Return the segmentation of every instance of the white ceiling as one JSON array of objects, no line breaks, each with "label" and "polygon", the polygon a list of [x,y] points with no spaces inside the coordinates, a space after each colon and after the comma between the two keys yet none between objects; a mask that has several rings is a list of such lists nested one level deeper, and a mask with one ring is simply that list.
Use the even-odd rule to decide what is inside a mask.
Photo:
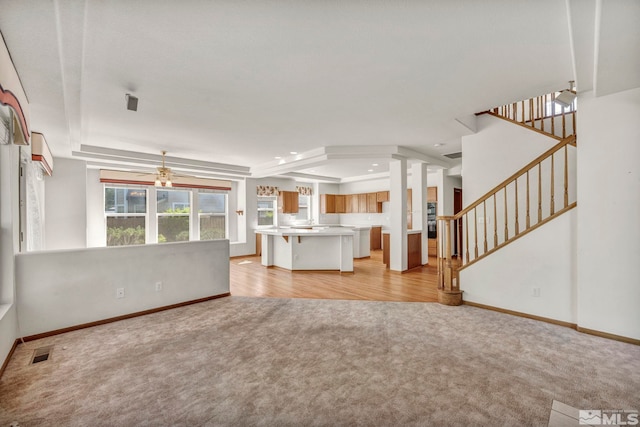
[{"label": "white ceiling", "polygon": [[[639,85],[637,43],[631,60],[620,59],[615,41],[623,33],[626,52],[638,41],[638,0],[620,0],[615,7],[592,0],[392,1],[252,1],[0,0],[0,27],[31,104],[32,130],[44,133],[55,156],[70,157],[104,148],[112,157],[122,149],[156,161],[162,149],[177,158],[231,165],[255,176],[291,171],[340,179],[369,174],[373,162],[384,172],[390,158],[386,151],[377,160],[368,154],[383,146],[405,149],[438,168],[455,164],[441,155],[461,150],[460,138],[473,131],[473,114],[498,105],[565,88],[576,75],[588,90],[596,68],[599,87],[608,92]],[[349,161],[331,155],[318,155],[318,149],[348,146]],[[125,109],[125,93],[139,97],[137,113]],[[598,53],[607,62],[599,62],[593,36],[596,32],[606,39]],[[624,15],[630,34],[615,24],[617,15]],[[284,156],[286,169],[273,168],[274,156]],[[622,67],[622,80],[611,74],[611,66]],[[306,160],[297,163],[293,150]]]}]

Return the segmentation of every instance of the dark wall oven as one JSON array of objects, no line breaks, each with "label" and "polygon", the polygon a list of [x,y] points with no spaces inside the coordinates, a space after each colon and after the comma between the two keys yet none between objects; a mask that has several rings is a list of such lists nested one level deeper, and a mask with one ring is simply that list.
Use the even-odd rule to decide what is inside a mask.
[{"label": "dark wall oven", "polygon": [[437,202],[427,202],[427,226],[428,238],[433,239],[437,238],[437,233],[436,208]]}]

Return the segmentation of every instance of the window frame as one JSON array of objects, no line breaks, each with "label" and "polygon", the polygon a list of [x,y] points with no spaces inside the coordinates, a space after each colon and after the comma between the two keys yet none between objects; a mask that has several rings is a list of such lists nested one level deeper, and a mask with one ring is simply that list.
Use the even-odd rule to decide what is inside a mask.
[{"label": "window frame", "polygon": [[[149,193],[150,193],[146,187],[138,185],[124,184],[108,184],[104,183],[103,190],[102,206],[104,225],[104,229],[105,247],[127,246],[129,245],[108,245],[108,218],[144,217],[145,241],[144,245],[148,243],[149,235],[149,218],[147,217],[149,212]],[[124,212],[117,212],[117,190],[133,190],[144,191],[145,195],[145,213],[135,212],[130,213]],[[113,188],[116,192],[114,195],[114,206],[116,210],[115,212],[108,212],[106,209],[106,193],[108,188]]]},{"label": "window frame", "polygon": [[[229,191],[181,187],[173,188],[160,188],[153,186],[149,186],[130,184],[125,184],[103,183],[102,199],[104,247],[108,247],[107,230],[107,217],[125,217],[136,216],[145,218],[145,244],[157,244],[159,233],[159,218],[173,216],[189,216],[189,237],[188,241],[200,241],[200,222],[201,212],[198,207],[199,194],[204,193],[209,193],[222,194],[224,197],[224,213],[201,213],[206,215],[224,216],[225,227],[224,231],[225,235],[224,239],[229,239],[230,231],[229,203],[230,197]],[[145,191],[146,203],[146,213],[126,213],[108,212],[105,210],[106,206],[106,192],[107,188],[122,189],[133,189]],[[190,208],[188,213],[170,213],[158,212],[157,204],[158,200],[158,191],[183,191],[189,193],[189,198]],[[172,209],[175,203],[184,203],[182,202],[173,202]]]},{"label": "window frame", "polygon": [[[257,215],[256,220],[256,228],[266,228],[277,227],[278,222],[277,213],[277,196],[258,196],[256,200],[256,211]],[[269,211],[273,212],[272,218],[273,218],[272,224],[258,224],[259,220],[259,216],[260,212],[269,212]],[[267,201],[271,203],[271,208],[262,208],[258,207],[260,201]]]}]

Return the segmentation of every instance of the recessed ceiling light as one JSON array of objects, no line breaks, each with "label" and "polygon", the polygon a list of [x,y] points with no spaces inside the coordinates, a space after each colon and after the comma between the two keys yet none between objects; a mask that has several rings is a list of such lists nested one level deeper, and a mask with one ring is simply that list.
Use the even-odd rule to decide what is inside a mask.
[{"label": "recessed ceiling light", "polygon": [[380,164],[376,163],[373,163],[372,166],[377,166]]},{"label": "recessed ceiling light", "polygon": [[372,169],[368,169],[368,172],[372,172],[375,170]]},{"label": "recessed ceiling light", "polygon": [[439,147],[444,145],[445,144],[437,143],[432,146],[437,147]]},{"label": "recessed ceiling light", "polygon": [[283,157],[279,156],[275,156],[274,158],[279,160],[280,159]]},{"label": "recessed ceiling light", "polygon": [[295,155],[299,153],[295,151],[291,151],[290,153],[291,155]]}]

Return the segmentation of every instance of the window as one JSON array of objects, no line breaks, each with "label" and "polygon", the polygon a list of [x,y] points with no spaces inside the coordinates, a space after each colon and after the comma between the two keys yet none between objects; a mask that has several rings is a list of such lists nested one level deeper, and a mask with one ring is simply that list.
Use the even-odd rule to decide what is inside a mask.
[{"label": "window", "polygon": [[191,191],[187,190],[157,190],[157,217],[158,243],[184,241],[188,241],[190,236],[190,209]]},{"label": "window", "polygon": [[147,204],[147,193],[145,189],[141,188],[115,187],[105,187],[105,200],[104,209],[106,220],[107,246],[118,246],[127,245],[144,244],[146,239],[145,231]]},{"label": "window", "polygon": [[258,197],[257,201],[258,221],[258,226],[271,226],[276,225],[275,219],[275,215],[276,209],[275,210],[276,198],[274,197]]},{"label": "window", "polygon": [[226,192],[206,189],[160,188],[153,187],[143,188],[123,185],[115,186],[106,183],[104,193],[104,206],[107,240],[107,246],[189,241],[190,240],[199,240],[227,239],[229,235],[228,204],[228,196]]},{"label": "window", "polygon": [[227,238],[226,215],[227,217],[227,194],[216,193],[198,192],[198,206],[199,210],[198,214],[200,229],[200,240],[204,240],[223,239]]},{"label": "window", "polygon": [[298,212],[296,216],[296,220],[301,220],[308,221],[310,218],[310,196],[303,195],[299,195],[299,208]]}]

